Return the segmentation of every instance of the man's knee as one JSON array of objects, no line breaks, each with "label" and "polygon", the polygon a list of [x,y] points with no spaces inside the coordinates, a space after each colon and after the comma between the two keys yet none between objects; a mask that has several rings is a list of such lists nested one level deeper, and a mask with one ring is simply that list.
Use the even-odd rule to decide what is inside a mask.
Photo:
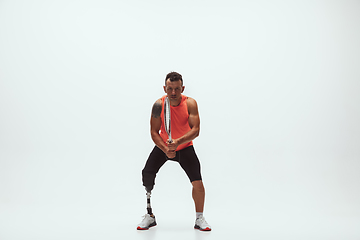
[{"label": "man's knee", "polygon": [[155,183],[153,182],[155,182],[155,178],[156,174],[149,172],[145,170],[142,170],[142,174],[143,186],[145,186],[147,191],[151,191],[152,190]]},{"label": "man's knee", "polygon": [[205,192],[205,188],[204,188],[202,180],[197,180],[192,182],[193,188],[195,190],[201,192]]}]

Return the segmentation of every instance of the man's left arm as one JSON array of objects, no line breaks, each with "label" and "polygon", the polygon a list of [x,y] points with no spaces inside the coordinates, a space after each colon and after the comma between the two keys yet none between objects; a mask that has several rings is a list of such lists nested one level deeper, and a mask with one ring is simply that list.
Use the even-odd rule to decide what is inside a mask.
[{"label": "man's left arm", "polygon": [[173,139],[173,143],[168,143],[168,147],[176,149],[179,145],[189,142],[193,140],[198,136],[199,136],[200,128],[200,118],[199,116],[197,102],[192,98],[188,97],[187,101],[187,105],[189,114],[188,122],[191,129],[191,130],[181,137],[176,139]]}]

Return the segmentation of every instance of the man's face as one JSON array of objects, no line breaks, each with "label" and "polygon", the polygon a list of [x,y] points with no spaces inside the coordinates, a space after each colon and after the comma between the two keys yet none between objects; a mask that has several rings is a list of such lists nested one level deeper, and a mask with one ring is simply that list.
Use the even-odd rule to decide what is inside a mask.
[{"label": "man's face", "polygon": [[166,82],[166,86],[164,86],[164,90],[168,97],[169,97],[170,101],[180,101],[181,99],[181,94],[184,90],[185,86],[182,86],[182,81],[174,81],[172,82],[168,79]]}]

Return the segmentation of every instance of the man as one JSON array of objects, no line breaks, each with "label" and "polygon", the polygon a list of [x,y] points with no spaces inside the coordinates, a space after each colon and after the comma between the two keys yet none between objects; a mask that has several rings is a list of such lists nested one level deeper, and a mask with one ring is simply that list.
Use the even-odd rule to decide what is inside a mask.
[{"label": "man", "polygon": [[[156,225],[155,217],[150,206],[150,199],[151,191],[155,183],[155,178],[157,173],[163,164],[168,160],[177,161],[186,173],[193,187],[192,192],[192,196],[195,204],[196,214],[195,224],[194,228],[203,231],[211,231],[211,227],[207,223],[204,218],[203,213],[205,193],[200,170],[200,163],[194,150],[193,144],[192,140],[196,138],[199,134],[200,126],[200,120],[196,101],[193,99],[182,94],[185,88],[182,77],[178,72],[172,72],[166,75],[164,90],[166,95],[159,99],[154,103],[150,122],[151,128],[151,136],[156,146],[150,154],[142,172],[142,176],[143,184],[147,192],[148,204],[148,214],[145,215],[143,220],[137,227],[138,230],[147,230],[151,227]],[[169,97],[171,112],[171,127],[172,141],[170,142],[164,126],[164,105],[165,97]]]}]

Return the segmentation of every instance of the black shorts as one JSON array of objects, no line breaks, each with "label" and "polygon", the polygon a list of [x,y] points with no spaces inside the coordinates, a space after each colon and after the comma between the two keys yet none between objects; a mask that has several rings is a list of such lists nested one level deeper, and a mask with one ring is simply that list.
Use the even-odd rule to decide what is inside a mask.
[{"label": "black shorts", "polygon": [[202,180],[200,169],[200,163],[193,146],[190,146],[184,149],[177,151],[175,158],[169,159],[163,151],[159,148],[156,145],[149,156],[144,168],[142,172],[143,185],[148,188],[152,189],[155,183],[155,178],[157,173],[164,163],[168,160],[179,162],[180,165],[183,169],[187,175],[191,183],[192,182],[198,180]]}]

